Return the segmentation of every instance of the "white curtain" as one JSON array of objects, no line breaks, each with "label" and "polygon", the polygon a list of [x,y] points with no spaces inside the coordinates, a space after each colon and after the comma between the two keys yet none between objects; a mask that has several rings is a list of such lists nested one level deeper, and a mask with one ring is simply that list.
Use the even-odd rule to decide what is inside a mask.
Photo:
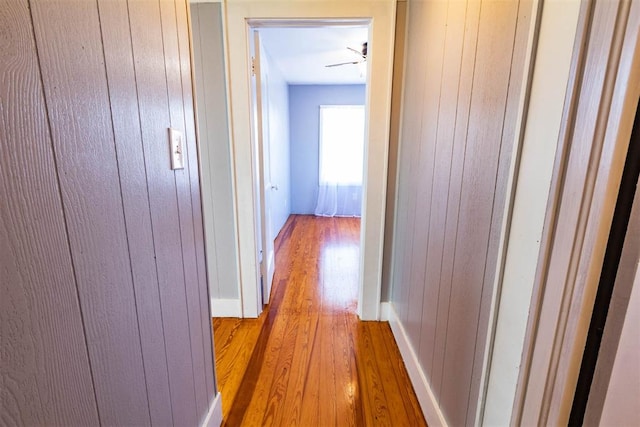
[{"label": "white curtain", "polygon": [[361,211],[363,168],[365,111],[363,105],[331,105],[329,106],[320,106],[320,117],[319,188],[315,214],[319,216],[361,216]]},{"label": "white curtain", "polygon": [[335,184],[320,184],[318,198],[315,211],[315,215],[320,216],[344,216],[361,217],[362,186],[342,186]]}]

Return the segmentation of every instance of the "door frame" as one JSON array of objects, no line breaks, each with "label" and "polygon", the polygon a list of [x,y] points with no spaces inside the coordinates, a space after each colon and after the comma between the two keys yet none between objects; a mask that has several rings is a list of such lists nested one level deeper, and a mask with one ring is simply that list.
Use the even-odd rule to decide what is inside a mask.
[{"label": "door frame", "polygon": [[382,0],[374,2],[350,1],[332,1],[310,2],[303,0],[280,1],[240,0],[228,0],[225,4],[225,36],[231,130],[235,210],[237,214],[236,236],[238,245],[240,270],[240,289],[243,317],[257,317],[263,308],[256,288],[260,281],[259,267],[256,262],[257,245],[256,236],[256,198],[253,190],[256,174],[253,157],[255,152],[251,135],[251,95],[250,40],[252,28],[269,25],[273,26],[368,25],[370,54],[367,63],[368,80],[366,98],[367,123],[365,157],[361,238],[358,314],[364,320],[380,320],[380,304],[388,155],[389,143],[391,92],[396,4],[395,0]]},{"label": "door frame", "polygon": [[640,2],[591,0],[582,3],[568,89],[541,245],[518,383],[511,421],[511,425],[566,425],[568,421],[612,219],[640,92],[640,48],[637,29],[640,22]]},{"label": "door frame", "polygon": [[268,305],[275,268],[275,251],[272,237],[270,208],[272,187],[271,176],[269,98],[268,67],[263,66],[267,63],[266,54],[263,60],[264,49],[260,39],[259,28],[251,26],[250,45],[252,76],[251,97],[252,115],[252,141],[255,157],[254,167],[257,171],[255,187],[255,196],[258,201],[256,208],[256,225],[259,232],[256,238],[258,245],[256,262],[260,265],[259,295],[258,300]]}]

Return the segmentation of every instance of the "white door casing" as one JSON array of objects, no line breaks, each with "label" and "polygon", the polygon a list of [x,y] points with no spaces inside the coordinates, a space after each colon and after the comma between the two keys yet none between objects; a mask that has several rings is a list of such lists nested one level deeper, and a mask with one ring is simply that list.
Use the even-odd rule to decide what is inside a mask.
[{"label": "white door casing", "polygon": [[259,260],[261,279],[258,283],[262,286],[261,292],[263,305],[268,303],[275,269],[275,262],[271,215],[271,195],[272,187],[270,165],[269,102],[268,93],[268,68],[263,66],[262,58],[266,58],[260,39],[259,30],[253,30],[252,83],[252,103],[256,107],[252,109],[254,115],[253,119],[255,132],[254,138],[257,155],[257,169],[259,169],[257,186],[259,205],[257,222],[259,231],[257,238],[261,242],[262,254]]},{"label": "white door casing", "polygon": [[240,286],[244,317],[257,317],[261,310],[262,305],[255,287],[259,280],[259,270],[256,259],[258,243],[255,217],[258,200],[254,192],[254,177],[259,173],[254,165],[254,152],[251,136],[251,85],[250,48],[253,28],[264,26],[369,25],[369,52],[367,63],[367,120],[365,158],[365,181],[362,216],[360,282],[358,313],[364,320],[379,320],[386,186],[395,18],[395,0],[383,0],[372,2],[358,0],[309,2],[304,0],[278,1],[228,0],[226,4],[225,35],[230,97],[229,101],[232,130],[233,171],[235,183],[234,201],[238,218],[237,237],[241,278]]}]

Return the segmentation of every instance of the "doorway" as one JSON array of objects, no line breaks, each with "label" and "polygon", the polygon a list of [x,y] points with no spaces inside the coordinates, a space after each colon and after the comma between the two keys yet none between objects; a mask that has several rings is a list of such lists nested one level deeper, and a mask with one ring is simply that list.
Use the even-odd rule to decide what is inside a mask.
[{"label": "doorway", "polygon": [[368,320],[379,319],[386,182],[393,50],[395,6],[393,1],[383,1],[365,5],[355,2],[318,4],[312,7],[304,2],[287,3],[286,7],[276,7],[273,3],[257,2],[230,2],[226,4],[227,56],[228,63],[235,187],[234,193],[237,210],[237,226],[243,317],[256,317],[262,309],[262,301],[256,291],[259,280],[259,270],[256,260],[257,249],[255,180],[257,173],[253,160],[255,156],[251,136],[251,79],[246,77],[251,69],[249,47],[253,29],[267,26],[336,25],[367,25],[369,32],[369,45],[370,53],[367,59],[367,75],[369,83],[366,94],[367,117],[365,166],[364,170],[366,186],[364,190],[362,219],[360,277],[358,312],[361,318]]},{"label": "doorway", "polygon": [[249,24],[251,82],[252,139],[256,173],[254,187],[257,253],[255,262],[261,267],[257,291],[263,304],[269,303],[275,267],[274,242],[290,214],[329,216],[361,216],[366,118],[366,99],[368,27],[362,22],[268,21],[263,20]]},{"label": "doorway", "polygon": [[350,22],[316,23],[310,21],[302,23],[290,22],[285,26],[279,21],[254,23],[250,26],[252,90],[252,135],[256,174],[254,187],[257,249],[256,257],[260,270],[260,283],[258,291],[264,304],[269,302],[275,265],[274,242],[290,214],[328,216],[361,216],[362,206],[366,88],[366,67],[368,36],[367,26]]}]

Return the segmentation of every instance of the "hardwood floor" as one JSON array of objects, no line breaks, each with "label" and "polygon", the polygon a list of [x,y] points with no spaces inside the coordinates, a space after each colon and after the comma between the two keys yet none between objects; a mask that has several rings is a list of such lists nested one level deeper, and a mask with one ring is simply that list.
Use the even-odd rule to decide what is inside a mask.
[{"label": "hardwood floor", "polygon": [[355,218],[321,218],[310,216],[290,216],[277,242],[276,269],[270,304],[258,319],[217,319],[213,320],[218,382],[223,401],[224,426],[371,426],[375,425],[422,426],[426,425],[388,322],[360,322],[355,314],[358,288],[360,221]]}]

